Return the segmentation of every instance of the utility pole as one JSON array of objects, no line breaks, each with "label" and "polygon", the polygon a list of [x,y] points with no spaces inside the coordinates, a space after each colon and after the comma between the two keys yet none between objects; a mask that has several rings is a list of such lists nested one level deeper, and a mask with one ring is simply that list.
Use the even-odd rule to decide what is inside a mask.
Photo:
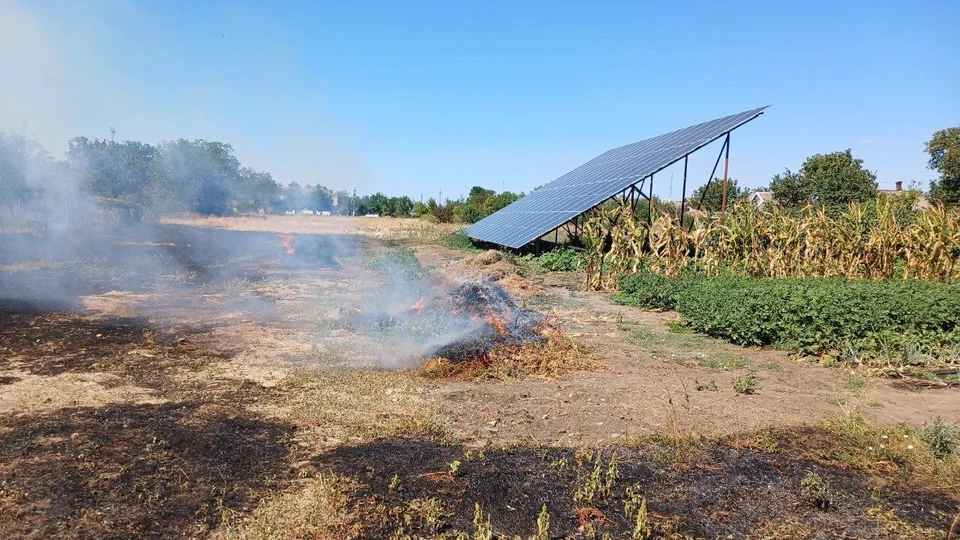
[{"label": "utility pole", "polygon": [[352,206],[353,206],[352,211],[352,215],[356,215],[356,209],[357,211],[356,202],[356,190],[354,187],[353,191]]},{"label": "utility pole", "polygon": [[116,129],[115,128],[111,126],[110,130],[111,136],[111,142],[114,142],[115,138]]},{"label": "utility pole", "polygon": [[442,200],[442,189],[439,190],[438,201],[438,206],[442,206],[443,205]]}]

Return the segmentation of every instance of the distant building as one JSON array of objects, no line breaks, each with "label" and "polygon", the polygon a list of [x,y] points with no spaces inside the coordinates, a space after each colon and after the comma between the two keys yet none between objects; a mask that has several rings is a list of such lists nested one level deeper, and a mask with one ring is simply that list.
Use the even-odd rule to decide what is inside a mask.
[{"label": "distant building", "polygon": [[766,205],[774,201],[772,192],[766,191],[757,191],[752,194],[750,199],[756,208],[762,208]]},{"label": "distant building", "polygon": [[896,181],[894,189],[881,189],[877,192],[894,196],[903,196],[912,193],[918,193],[919,195],[912,208],[915,211],[920,211],[930,208],[932,204],[928,196],[922,192],[915,190],[903,190],[903,181]]}]

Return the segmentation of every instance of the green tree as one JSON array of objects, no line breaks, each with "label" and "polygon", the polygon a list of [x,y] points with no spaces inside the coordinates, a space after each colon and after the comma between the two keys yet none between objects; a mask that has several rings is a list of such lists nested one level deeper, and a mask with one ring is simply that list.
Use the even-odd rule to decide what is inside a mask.
[{"label": "green tree", "polygon": [[803,180],[803,175],[798,172],[792,172],[786,168],[783,173],[775,175],[771,180],[769,188],[775,201],[782,206],[787,207],[800,207],[810,202],[809,195],[804,189]]},{"label": "green tree", "polygon": [[926,144],[925,150],[930,156],[928,167],[933,170],[937,170],[940,174],[940,178],[931,182],[930,187],[931,198],[945,204],[956,205],[960,204],[960,126],[941,130],[936,132]]},{"label": "green tree", "polygon": [[793,173],[787,169],[784,173],[776,175],[771,181],[770,187],[778,204],[787,207],[796,207],[808,204],[820,204],[826,206],[829,212],[834,214],[840,212],[851,202],[865,203],[875,199],[878,193],[875,173],[863,168],[863,161],[852,156],[851,150],[813,155],[803,163],[799,172]]},{"label": "green tree", "polygon": [[310,192],[309,205],[313,210],[322,212],[325,211],[332,211],[333,207],[333,202],[331,192],[326,186],[316,185]]},{"label": "green tree", "polygon": [[[710,211],[720,211],[722,207],[723,195],[723,179],[716,178],[707,185],[701,186],[694,191],[690,199],[696,205],[703,197],[702,204],[703,208]],[[736,179],[729,178],[728,183],[727,204],[730,205],[736,201],[748,197],[750,193],[748,189],[739,187]]]}]

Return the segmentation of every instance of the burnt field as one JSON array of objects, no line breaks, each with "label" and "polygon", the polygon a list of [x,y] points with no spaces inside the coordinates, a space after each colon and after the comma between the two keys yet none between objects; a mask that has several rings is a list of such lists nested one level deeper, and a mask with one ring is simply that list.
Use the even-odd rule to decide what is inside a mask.
[{"label": "burnt field", "polygon": [[[0,245],[0,534],[9,538],[86,537],[367,538],[410,537],[595,537],[944,538],[958,512],[960,484],[956,462],[935,459],[917,430],[935,414],[955,423],[959,402],[954,389],[916,393],[873,381],[857,382],[845,373],[797,364],[780,353],[740,349],[698,336],[669,334],[666,314],[645,314],[612,305],[604,295],[581,293],[562,277],[538,274],[517,261],[439,247],[420,237],[225,230],[179,224],[63,237],[4,236]],[[758,374],[759,387],[751,396],[736,393],[732,384],[749,369]]]}]

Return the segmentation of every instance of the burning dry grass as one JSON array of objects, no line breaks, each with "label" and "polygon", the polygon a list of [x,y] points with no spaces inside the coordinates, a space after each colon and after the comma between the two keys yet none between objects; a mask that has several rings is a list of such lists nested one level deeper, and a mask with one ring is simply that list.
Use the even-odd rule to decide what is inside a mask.
[{"label": "burning dry grass", "polygon": [[560,326],[555,320],[546,320],[541,324],[539,333],[544,339],[540,341],[529,341],[517,346],[505,345],[494,348],[486,355],[467,362],[455,362],[443,357],[429,359],[419,371],[425,377],[433,379],[448,378],[470,380],[498,380],[531,376],[548,378],[559,377],[575,371],[605,369],[604,365],[588,356],[582,345],[578,345]]}]

